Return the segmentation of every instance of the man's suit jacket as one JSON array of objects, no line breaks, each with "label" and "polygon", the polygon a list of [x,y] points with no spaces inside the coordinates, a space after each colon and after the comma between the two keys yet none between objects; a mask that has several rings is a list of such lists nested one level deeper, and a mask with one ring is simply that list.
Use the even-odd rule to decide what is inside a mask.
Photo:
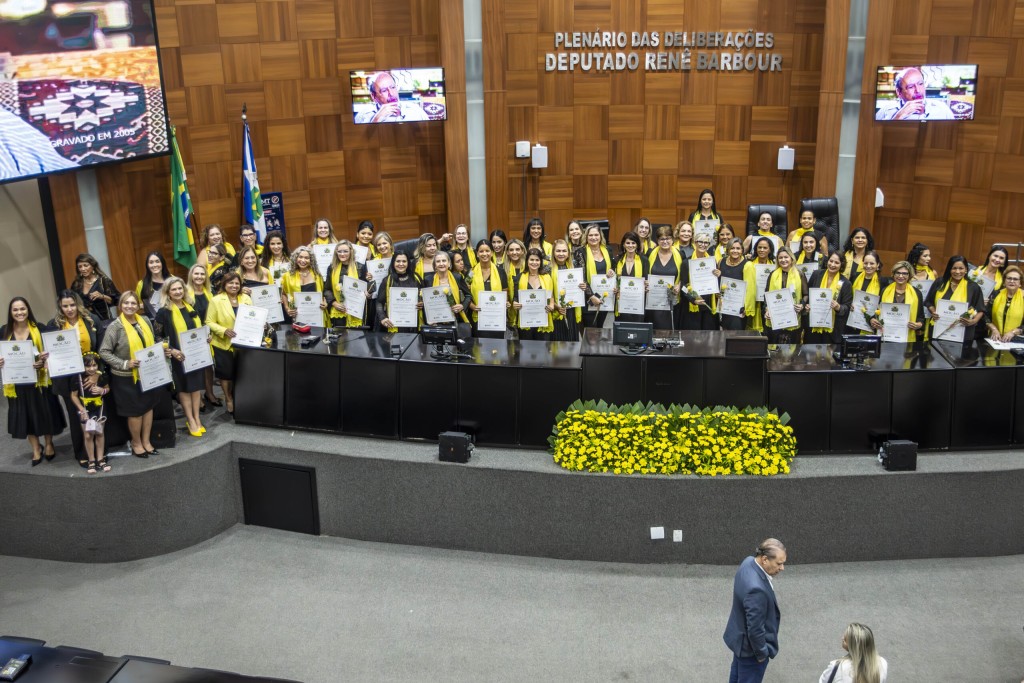
[{"label": "man's suit jacket", "polygon": [[735,575],[732,609],[723,638],[729,649],[738,657],[774,658],[778,652],[778,633],[781,616],[773,589],[767,576],[751,555],[742,562]]}]

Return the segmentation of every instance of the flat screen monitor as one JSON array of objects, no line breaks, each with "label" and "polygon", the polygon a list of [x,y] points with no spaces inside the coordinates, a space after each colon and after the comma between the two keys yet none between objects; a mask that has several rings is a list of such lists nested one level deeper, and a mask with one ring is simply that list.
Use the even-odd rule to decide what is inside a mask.
[{"label": "flat screen monitor", "polygon": [[355,70],[350,72],[350,81],[354,124],[394,123],[446,120],[445,86],[443,68],[431,68],[401,68],[373,71]]},{"label": "flat screen monitor", "polygon": [[613,344],[617,346],[628,346],[632,347],[649,346],[653,343],[653,323],[642,323],[620,322],[613,322]]},{"label": "flat screen monitor", "polygon": [[880,356],[882,340],[881,336],[875,335],[843,335],[840,347],[840,356],[842,360],[854,358],[877,358]]},{"label": "flat screen monitor", "polygon": [[922,65],[882,66],[877,69],[875,121],[918,121],[971,120],[974,116],[978,65],[947,65],[927,64]]},{"label": "flat screen monitor", "polygon": [[16,2],[0,2],[0,183],[25,179],[76,168],[164,154],[169,151],[169,133],[151,0],[98,0],[94,2],[73,2],[50,0],[20,0]]}]

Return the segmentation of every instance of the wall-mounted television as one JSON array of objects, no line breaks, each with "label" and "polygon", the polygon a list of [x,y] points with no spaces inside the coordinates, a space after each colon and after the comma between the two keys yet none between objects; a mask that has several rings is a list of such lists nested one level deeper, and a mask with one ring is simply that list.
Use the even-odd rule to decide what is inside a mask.
[{"label": "wall-mounted television", "polygon": [[169,151],[168,127],[151,0],[96,0],[82,3],[65,0],[20,0],[16,2],[0,2],[0,182],[18,180],[81,167],[165,154]]},{"label": "wall-mounted television", "polygon": [[914,121],[973,120],[974,114],[978,65],[947,65],[926,64],[922,65],[882,66],[877,69],[875,121]]},{"label": "wall-mounted television", "polygon": [[387,123],[402,123],[418,121],[446,120],[445,84],[443,68],[432,68],[400,68],[371,71],[356,70],[350,72],[350,77],[354,124]]}]

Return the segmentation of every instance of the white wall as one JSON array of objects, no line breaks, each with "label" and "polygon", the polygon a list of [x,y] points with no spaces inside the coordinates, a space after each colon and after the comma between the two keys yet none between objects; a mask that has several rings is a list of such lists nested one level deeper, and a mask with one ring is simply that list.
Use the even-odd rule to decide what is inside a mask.
[{"label": "white wall", "polygon": [[37,181],[30,180],[0,185],[0,274],[0,326],[6,322],[8,303],[13,296],[23,296],[28,300],[37,318],[43,322],[52,318],[55,312],[55,293]]}]

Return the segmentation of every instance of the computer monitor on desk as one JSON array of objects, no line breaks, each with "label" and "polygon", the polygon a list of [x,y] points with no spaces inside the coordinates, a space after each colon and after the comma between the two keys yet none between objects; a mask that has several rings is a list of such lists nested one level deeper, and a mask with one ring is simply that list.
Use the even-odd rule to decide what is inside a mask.
[{"label": "computer monitor on desk", "polygon": [[653,323],[618,322],[613,322],[613,344],[626,347],[622,352],[634,354],[641,353],[645,348],[650,347],[653,341]]}]

